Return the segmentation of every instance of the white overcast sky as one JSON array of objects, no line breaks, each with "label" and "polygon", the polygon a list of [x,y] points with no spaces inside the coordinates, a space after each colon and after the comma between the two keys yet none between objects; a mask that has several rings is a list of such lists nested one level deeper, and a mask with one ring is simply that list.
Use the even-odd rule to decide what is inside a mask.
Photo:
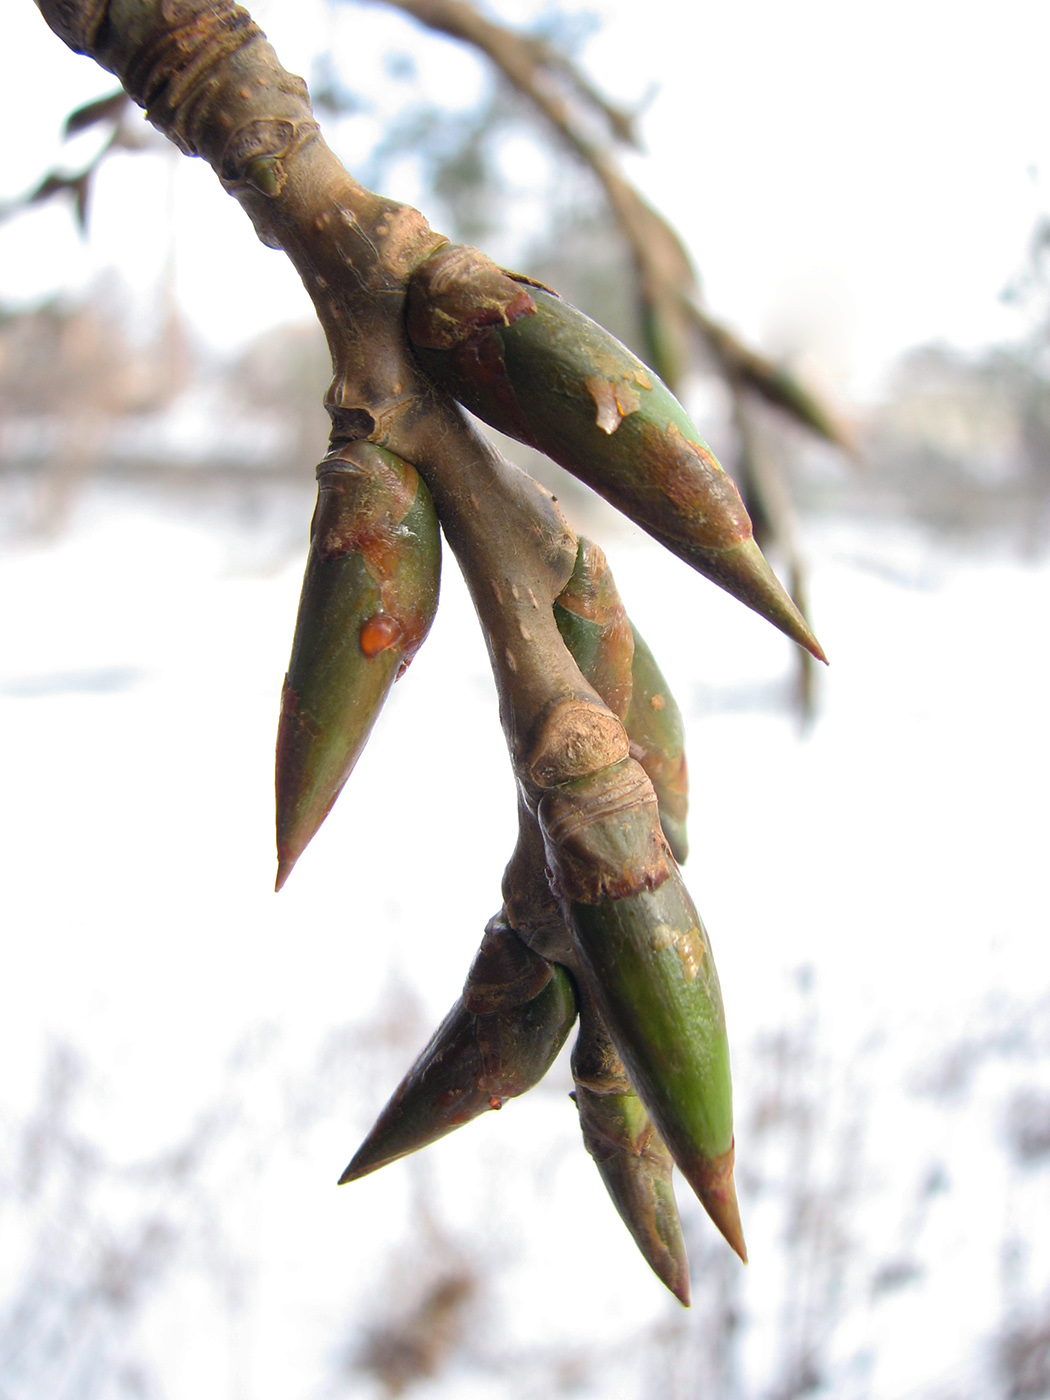
[{"label": "white overcast sky", "polygon": [[[930,0],[886,0],[877,5],[821,0],[672,6],[657,0],[643,10],[628,0],[598,0],[603,27],[586,49],[586,64],[612,94],[627,101],[660,84],[643,121],[648,154],[629,162],[633,176],[683,233],[698,261],[710,307],[773,352],[808,352],[813,363],[839,390],[869,395],[892,357],[911,345],[936,338],[967,348],[1021,335],[1025,318],[999,295],[1023,266],[1032,225],[1050,206],[1050,5],[1044,0],[1002,0],[994,6]],[[235,347],[267,324],[309,314],[301,288],[279,255],[257,245],[243,217],[200,162],[127,160],[114,162],[99,183],[91,239],[81,245],[64,210],[46,209],[0,228],[0,301],[30,300],[62,287],[82,288],[113,268],[146,305],[171,246],[162,231],[172,225],[179,296],[196,330],[216,347]],[[26,188],[58,154],[60,119],[74,104],[111,89],[113,80],[52,38],[29,0],[4,0],[5,36],[0,106],[5,131],[28,133],[22,150],[6,142],[0,198]],[[288,67],[306,72],[317,49],[332,39],[344,55],[343,70],[375,106],[409,101],[409,91],[382,76],[382,53],[410,41],[411,26],[375,7],[328,18],[319,0],[268,0],[254,8]],[[479,91],[477,67],[445,41],[430,40],[421,60],[421,83],[434,96],[445,81],[458,104],[469,105]],[[504,0],[497,12],[517,22],[536,12],[536,4]],[[411,171],[388,193],[412,199]]]}]

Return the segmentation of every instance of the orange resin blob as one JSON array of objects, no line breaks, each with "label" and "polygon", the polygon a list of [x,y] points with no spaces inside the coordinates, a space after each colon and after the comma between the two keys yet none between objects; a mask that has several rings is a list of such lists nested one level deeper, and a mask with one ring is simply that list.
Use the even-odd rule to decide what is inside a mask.
[{"label": "orange resin blob", "polygon": [[402,628],[397,619],[388,614],[376,614],[364,622],[360,631],[359,643],[361,650],[367,658],[372,659],[397,644],[401,640]]}]

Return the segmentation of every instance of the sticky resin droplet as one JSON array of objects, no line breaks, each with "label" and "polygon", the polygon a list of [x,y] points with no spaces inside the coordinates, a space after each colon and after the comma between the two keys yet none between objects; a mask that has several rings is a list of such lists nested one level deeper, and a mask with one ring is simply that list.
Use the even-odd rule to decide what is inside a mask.
[{"label": "sticky resin droplet", "polygon": [[362,626],[359,638],[359,644],[362,652],[369,660],[398,644],[402,634],[401,624],[392,615],[379,613],[366,620]]}]

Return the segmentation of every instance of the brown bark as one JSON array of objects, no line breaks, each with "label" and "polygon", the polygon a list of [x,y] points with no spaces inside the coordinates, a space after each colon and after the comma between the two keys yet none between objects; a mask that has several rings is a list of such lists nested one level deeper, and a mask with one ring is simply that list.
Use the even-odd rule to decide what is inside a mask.
[{"label": "brown bark", "polygon": [[335,371],[326,397],[334,446],[365,438],[414,464],[430,488],[444,532],[462,568],[483,628],[499,695],[501,716],[515,772],[532,809],[547,786],[604,769],[628,753],[623,728],[578,671],[557,630],[551,606],[573,571],[577,541],[548,492],[504,459],[470,427],[455,402],[422,376],[405,336],[405,292],[411,272],[446,241],[418,212],[368,192],[348,174],[320,136],[303,80],[287,73],[247,12],[228,0],[40,0],[45,18],[68,43],[113,71],[149,119],[187,154],[204,157],[247,213],[263,243],[285,250],[302,278],[326,334]]}]

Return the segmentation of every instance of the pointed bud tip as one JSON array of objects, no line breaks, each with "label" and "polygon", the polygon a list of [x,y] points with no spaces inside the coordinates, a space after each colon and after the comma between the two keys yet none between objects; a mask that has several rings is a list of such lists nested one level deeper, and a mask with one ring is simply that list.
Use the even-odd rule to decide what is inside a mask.
[{"label": "pointed bud tip", "polygon": [[710,1217],[730,1246],[746,1266],[748,1259],[739,1211],[733,1172],[736,1146],[731,1145],[728,1151],[714,1160],[698,1158],[681,1169]]},{"label": "pointed bud tip", "polygon": [[691,1294],[689,1273],[687,1266],[671,1276],[665,1277],[661,1275],[661,1280],[685,1308],[691,1308]]},{"label": "pointed bud tip", "polygon": [[397,1158],[386,1158],[378,1160],[361,1159],[364,1145],[354,1156],[339,1178],[337,1185],[341,1186],[359,1180]]},{"label": "pointed bud tip", "polygon": [[[671,1180],[673,1160],[649,1121],[641,1139],[632,1134],[627,1115],[622,1115],[619,1123],[609,1114],[601,1122],[601,1109],[595,1112],[594,1097],[584,1090],[584,1139],[615,1207],[644,1258],[662,1284],[686,1307],[690,1306],[689,1264]],[[628,1103],[627,1096],[606,1099],[605,1103]]]},{"label": "pointed bud tip", "polygon": [[770,566],[754,538],[749,538],[724,550],[706,549],[687,552],[686,557],[702,572],[740,601],[764,617],[821,662],[827,665],[827,658],[804,617]]},{"label": "pointed bud tip", "polygon": [[337,1184],[344,1185],[358,1180],[401,1158],[414,1149],[410,1147],[403,1151],[390,1153],[381,1152],[377,1154],[372,1140],[375,1135],[374,1128],[344,1170]]},{"label": "pointed bud tip", "polygon": [[278,859],[278,890],[325,820],[346,781],[346,772],[335,782],[331,775],[317,772],[323,766],[324,754],[304,752],[301,743],[297,742],[287,715],[282,713],[278,729],[275,785],[276,807],[276,843]]},{"label": "pointed bud tip", "polygon": [[715,1198],[710,1196],[701,1198],[706,1210],[730,1246],[744,1264],[748,1264],[748,1256],[734,1186],[730,1179],[728,1197]]}]

